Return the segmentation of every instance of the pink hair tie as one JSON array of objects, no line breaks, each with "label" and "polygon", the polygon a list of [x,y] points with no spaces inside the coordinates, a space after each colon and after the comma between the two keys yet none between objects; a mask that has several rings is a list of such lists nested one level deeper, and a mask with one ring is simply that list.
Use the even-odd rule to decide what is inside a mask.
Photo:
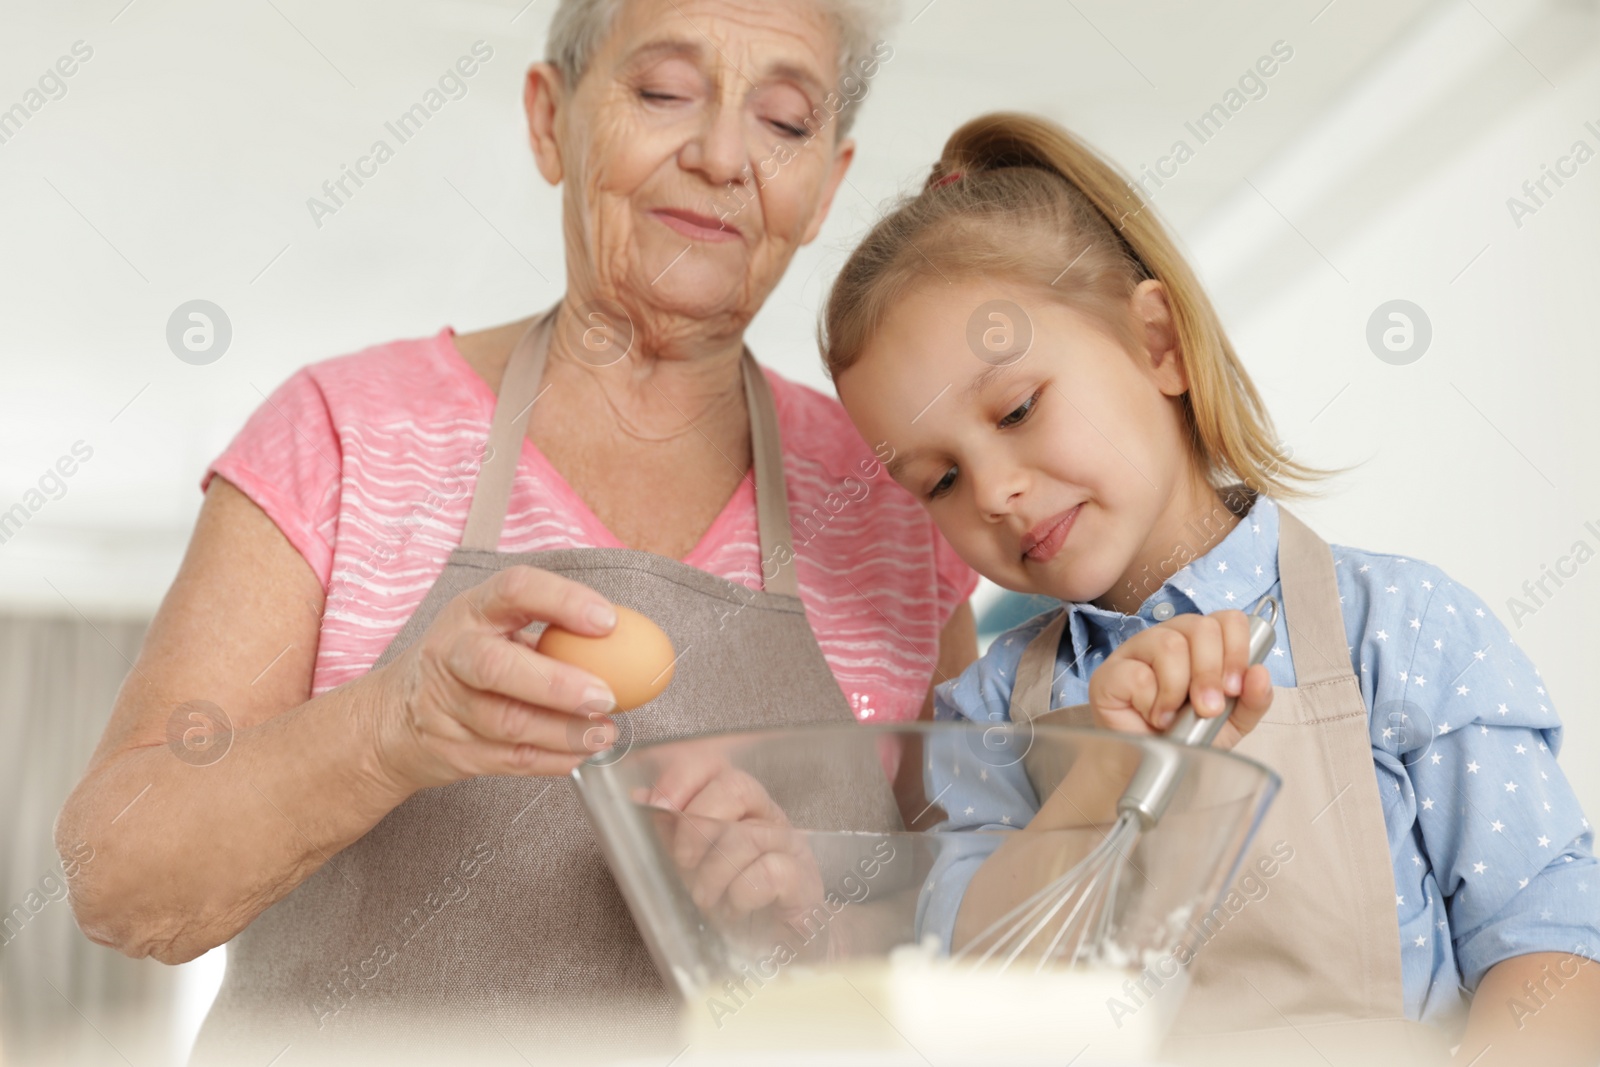
[{"label": "pink hair tie", "polygon": [[958,170],[944,176],[939,179],[932,185],[931,189],[936,189],[941,188],[963,177],[964,172]]}]

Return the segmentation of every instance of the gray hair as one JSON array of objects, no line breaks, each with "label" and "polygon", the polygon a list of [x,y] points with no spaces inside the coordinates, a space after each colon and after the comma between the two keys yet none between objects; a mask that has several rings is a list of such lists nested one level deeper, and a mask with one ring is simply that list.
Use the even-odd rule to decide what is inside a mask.
[{"label": "gray hair", "polygon": [[[876,70],[875,49],[898,14],[898,0],[813,0],[834,20],[840,35],[837,91],[843,104],[837,116],[839,139],[849,134],[860,102],[865,98],[870,80],[869,70]],[[549,27],[546,46],[546,61],[558,68],[567,87],[576,86],[628,0],[560,0]]]}]

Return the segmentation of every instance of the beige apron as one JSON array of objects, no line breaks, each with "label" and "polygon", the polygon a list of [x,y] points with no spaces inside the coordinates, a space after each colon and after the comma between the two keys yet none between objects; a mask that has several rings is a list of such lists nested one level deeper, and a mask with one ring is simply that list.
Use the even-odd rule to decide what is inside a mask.
[{"label": "beige apron", "polygon": [[[1200,947],[1191,967],[1191,983],[1163,1053],[1177,1063],[1354,1065],[1424,1064],[1447,1059],[1442,1032],[1404,1018],[1395,886],[1371,750],[1367,708],[1350,662],[1331,550],[1315,533],[1280,507],[1279,564],[1283,604],[1297,686],[1275,688],[1271,711],[1234,750],[1277,771],[1283,784],[1240,866],[1241,875],[1270,857],[1266,896],[1248,903]],[[1021,657],[1011,701],[1011,718],[1092,726],[1087,704],[1049,711],[1057,656],[1067,616],[1064,611],[1032,641]],[[1284,845],[1294,853],[1283,863]]]},{"label": "beige apron", "polygon": [[[282,1050],[291,1049],[278,1066],[327,1058],[380,1041],[421,1055],[425,1043],[516,1063],[543,1058],[563,1035],[591,1047],[666,1040],[676,1022],[676,1003],[661,980],[606,867],[570,781],[564,778],[482,777],[420,791],[244,929],[228,946],[226,978],[196,1046],[195,1061],[265,1064]],[[584,549],[508,554],[496,551],[554,317],[552,308],[529,328],[508,362],[494,413],[489,453],[477,480],[464,536],[426,597],[375,665],[382,667],[417,639],[450,599],[512,565],[528,564],[581,581],[662,624],[679,655],[673,681],[660,697],[632,713],[617,714],[621,745],[704,731],[854,719],[808,624],[796,583],[779,433],[767,378],[746,350],[742,366],[749,415],[765,589],[759,592],[662,556],[630,549]]]}]

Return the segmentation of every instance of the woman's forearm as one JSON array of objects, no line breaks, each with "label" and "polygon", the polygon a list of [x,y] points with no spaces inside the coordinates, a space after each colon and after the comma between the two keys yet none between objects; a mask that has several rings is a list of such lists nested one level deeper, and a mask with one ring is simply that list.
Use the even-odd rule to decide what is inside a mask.
[{"label": "woman's forearm", "polygon": [[134,957],[152,956],[165,963],[182,963],[225,941],[367,831],[406,797],[408,791],[381,772],[372,728],[382,679],[372,673],[233,735],[223,756],[202,767],[184,761],[165,745],[147,745],[118,753],[87,773],[67,801],[56,823],[56,845],[66,863],[72,908],[82,929],[92,939]]}]

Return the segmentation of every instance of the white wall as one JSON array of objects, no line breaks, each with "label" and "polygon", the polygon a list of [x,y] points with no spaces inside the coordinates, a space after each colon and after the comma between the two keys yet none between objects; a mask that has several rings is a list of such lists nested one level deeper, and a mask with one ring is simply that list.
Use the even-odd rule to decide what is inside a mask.
[{"label": "white wall", "polygon": [[[1600,560],[1585,564],[1530,615],[1507,606],[1524,588],[1581,540],[1600,553],[1600,482],[1592,406],[1600,387],[1594,312],[1600,270],[1600,155],[1584,165],[1533,214],[1514,219],[1505,202],[1582,140],[1600,154],[1600,57],[1594,4],[1485,8],[1506,37],[1465,4],[1440,6],[1286,148],[1229,199],[1189,235],[1234,334],[1298,458],[1333,466],[1359,464],[1324,500],[1301,509],[1329,540],[1420,557],[1436,563],[1491,603],[1539,668],[1567,728],[1562,762],[1591,815],[1600,809],[1600,719],[1589,675],[1600,630],[1592,604],[1600,589]],[[1367,318],[1378,305],[1397,297],[1417,303],[1432,322],[1432,347],[1412,365],[1393,366],[1376,359],[1363,340]]]}]

